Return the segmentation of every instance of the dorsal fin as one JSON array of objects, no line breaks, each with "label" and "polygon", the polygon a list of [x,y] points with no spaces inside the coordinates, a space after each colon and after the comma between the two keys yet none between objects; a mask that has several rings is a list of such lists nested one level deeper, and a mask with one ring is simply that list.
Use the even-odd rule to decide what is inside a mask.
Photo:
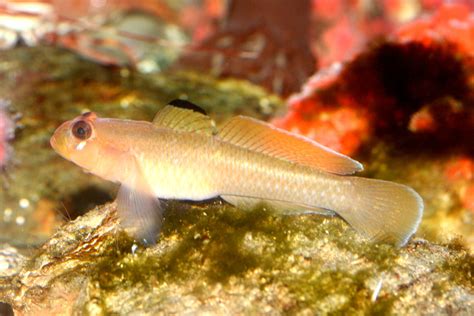
[{"label": "dorsal fin", "polygon": [[247,117],[241,116],[237,116],[224,124],[219,133],[219,138],[225,141],[241,147],[295,163],[322,170],[331,173],[344,175],[351,174],[363,170],[363,165],[349,157],[336,152],[312,140],[293,134],[260,121]]},{"label": "dorsal fin", "polygon": [[214,121],[210,117],[206,115],[204,110],[190,102],[178,99],[173,101],[157,113],[153,121],[155,126],[173,129],[178,131],[202,133],[208,135],[214,135],[217,133]]}]

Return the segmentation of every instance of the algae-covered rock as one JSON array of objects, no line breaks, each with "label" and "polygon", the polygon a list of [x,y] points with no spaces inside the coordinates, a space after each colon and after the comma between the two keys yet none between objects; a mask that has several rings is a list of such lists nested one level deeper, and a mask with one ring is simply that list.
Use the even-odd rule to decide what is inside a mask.
[{"label": "algae-covered rock", "polygon": [[439,245],[416,239],[400,250],[388,245],[376,245],[366,242],[339,218],[325,218],[318,216],[283,216],[274,214],[263,206],[250,211],[243,211],[217,201],[206,203],[190,204],[168,201],[166,218],[162,234],[156,246],[146,248],[135,243],[119,228],[114,203],[99,207],[63,226],[16,274],[0,278],[0,300],[11,304],[16,312],[27,315],[43,313],[108,314],[127,315],[134,312],[149,314],[191,313],[226,314],[269,314],[292,313],[306,315],[332,313],[457,314],[466,315],[474,313],[473,257],[457,243]]}]

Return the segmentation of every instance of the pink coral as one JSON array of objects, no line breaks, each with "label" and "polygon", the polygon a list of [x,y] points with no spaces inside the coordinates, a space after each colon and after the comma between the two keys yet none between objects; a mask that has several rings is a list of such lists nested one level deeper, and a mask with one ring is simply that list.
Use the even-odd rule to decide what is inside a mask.
[{"label": "pink coral", "polygon": [[183,8],[179,18],[182,25],[192,33],[192,37],[194,42],[202,41],[216,31],[218,23],[216,22],[224,15],[225,9],[224,1],[220,0],[205,0],[199,5],[188,5]]},{"label": "pink coral", "polygon": [[433,16],[428,19],[420,19],[400,28],[396,34],[400,41],[419,41],[428,45],[440,40],[448,41],[457,45],[462,54],[474,55],[474,18],[468,5],[458,4],[445,4]]},{"label": "pink coral", "polygon": [[11,149],[8,142],[13,136],[13,129],[14,125],[8,116],[5,109],[6,107],[4,103],[0,103],[0,169],[4,167],[8,161]]}]

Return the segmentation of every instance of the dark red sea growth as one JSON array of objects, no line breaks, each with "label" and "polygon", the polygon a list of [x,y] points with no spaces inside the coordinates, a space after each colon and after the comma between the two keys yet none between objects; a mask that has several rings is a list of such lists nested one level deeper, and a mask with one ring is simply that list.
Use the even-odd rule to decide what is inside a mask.
[{"label": "dark red sea growth", "polygon": [[225,7],[225,2],[222,0],[205,0],[201,3],[190,4],[183,7],[180,16],[181,25],[191,32],[193,41],[198,42],[203,40],[208,37],[218,29],[218,20],[224,15]]},{"label": "dark red sea growth", "polygon": [[316,62],[310,48],[309,34],[311,23],[311,0],[302,0],[289,2],[285,0],[228,0],[226,13],[220,24],[217,31],[190,49],[177,64],[181,67],[211,72],[222,77],[234,77],[246,79],[262,85],[271,91],[283,95],[287,95],[298,90],[304,82],[314,71],[316,67]]},{"label": "dark red sea growth", "polygon": [[316,30],[312,40],[312,46],[318,56],[318,66],[322,68],[327,67],[334,62],[339,62],[349,60],[356,54],[363,50],[366,44],[374,38],[390,32],[394,29],[394,22],[388,16],[390,12],[387,7],[383,2],[378,3],[374,2],[369,5],[364,4],[362,1],[342,0],[313,0],[312,5],[314,29]]},{"label": "dark red sea growth", "polygon": [[[407,145],[417,149],[421,145],[443,150],[453,146],[467,148],[469,152],[474,151],[474,147],[466,142],[467,135],[474,135],[474,43],[474,19],[473,15],[459,13],[460,7],[469,12],[467,7],[457,6],[455,18],[447,13],[449,6],[443,8],[429,19],[423,19],[423,25],[433,26],[424,28],[425,33],[421,32],[419,27],[413,26],[414,33],[410,35],[408,26],[391,38],[370,46],[351,61],[341,67],[338,72],[329,77],[316,74],[307,84],[303,92],[289,101],[290,110],[286,117],[275,122],[278,126],[291,130],[296,130],[328,145],[333,145],[327,139],[328,130],[317,132],[324,124],[337,120],[335,114],[343,110],[358,114],[343,125],[350,126],[359,126],[352,135],[355,139],[347,144],[341,140],[346,137],[346,133],[339,133],[339,145],[332,148],[351,154],[367,139],[374,134],[396,140],[401,145]],[[464,32],[455,32],[461,25]],[[338,130],[329,125],[329,130]],[[356,123],[364,120],[364,124]]]},{"label": "dark red sea growth", "polygon": [[[314,35],[312,44],[317,54],[320,67],[326,67],[335,62],[347,61],[363,50],[366,45],[375,39],[391,34],[402,25],[412,21],[421,15],[431,12],[442,5],[445,0],[385,0],[377,1],[345,0],[313,0],[312,5],[314,28],[317,30]],[[450,3],[467,3],[472,0],[451,0]]]}]

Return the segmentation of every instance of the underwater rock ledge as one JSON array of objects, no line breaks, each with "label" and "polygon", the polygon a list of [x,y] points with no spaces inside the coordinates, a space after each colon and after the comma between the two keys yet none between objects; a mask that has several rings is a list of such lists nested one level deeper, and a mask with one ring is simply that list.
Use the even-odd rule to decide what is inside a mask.
[{"label": "underwater rock ledge", "polygon": [[112,314],[125,315],[135,311],[154,314],[185,313],[183,312],[218,314],[291,312],[301,314],[344,312],[419,314],[447,314],[466,315],[474,313],[473,257],[461,246],[454,242],[446,245],[433,244],[420,239],[413,240],[405,248],[396,249],[388,245],[374,245],[366,242],[340,219],[315,216],[279,216],[262,207],[246,212],[220,202],[190,204],[167,201],[167,215],[162,234],[156,246],[147,248],[137,245],[119,229],[115,203],[103,205],[64,225],[38,250],[36,255],[24,261],[10,274],[0,274],[0,301],[10,304],[17,314],[26,315],[47,313],[76,314]]}]

